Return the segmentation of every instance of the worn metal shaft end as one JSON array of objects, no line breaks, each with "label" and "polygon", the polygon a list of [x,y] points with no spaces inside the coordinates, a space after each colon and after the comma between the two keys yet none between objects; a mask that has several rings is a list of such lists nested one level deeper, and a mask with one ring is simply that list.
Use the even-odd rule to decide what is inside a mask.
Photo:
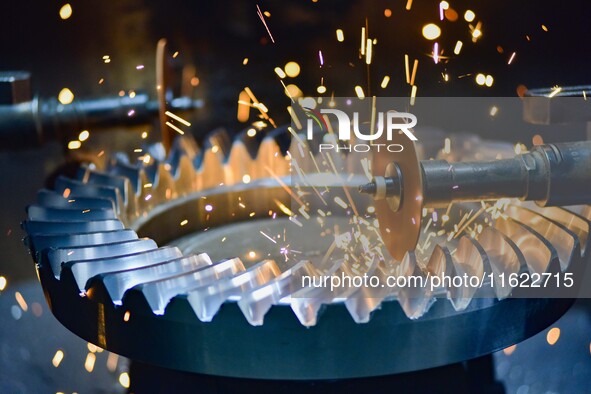
[{"label": "worn metal shaft end", "polygon": [[374,177],[370,182],[359,187],[359,192],[372,195],[375,200],[381,200],[386,199],[392,210],[397,211],[400,207],[402,196],[402,176],[398,167],[394,162],[388,167],[385,177],[379,176]]},{"label": "worn metal shaft end", "polygon": [[395,179],[389,177],[375,176],[371,182],[365,185],[360,186],[359,191],[362,193],[371,194],[375,200],[381,200],[390,197],[395,193],[393,186]]},{"label": "worn metal shaft end", "polygon": [[359,192],[362,193],[366,194],[375,195],[377,191],[377,187],[375,181],[372,180],[372,181],[366,184],[362,185],[359,186]]}]

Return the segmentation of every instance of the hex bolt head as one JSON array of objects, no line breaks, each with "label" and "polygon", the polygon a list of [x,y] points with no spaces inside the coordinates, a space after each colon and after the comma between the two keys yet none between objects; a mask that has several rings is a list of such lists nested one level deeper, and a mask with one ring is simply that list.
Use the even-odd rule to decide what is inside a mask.
[{"label": "hex bolt head", "polygon": [[5,72],[0,72],[0,105],[10,105],[30,101],[32,98],[30,81],[31,77],[31,73],[24,71],[9,71]]}]

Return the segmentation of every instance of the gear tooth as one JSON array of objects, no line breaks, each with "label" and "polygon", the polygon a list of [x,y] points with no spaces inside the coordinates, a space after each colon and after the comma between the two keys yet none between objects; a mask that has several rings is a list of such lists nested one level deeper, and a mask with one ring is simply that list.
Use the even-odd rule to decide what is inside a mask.
[{"label": "gear tooth", "polygon": [[453,270],[453,263],[451,255],[448,248],[446,246],[436,245],[426,265],[427,271],[433,276],[437,276],[442,277],[445,275],[449,275],[451,270]]},{"label": "gear tooth", "polygon": [[172,152],[176,151],[181,155],[185,155],[192,159],[198,154],[200,150],[195,139],[194,139],[192,135],[186,134],[176,138],[173,144]]},{"label": "gear tooth", "polygon": [[520,205],[527,209],[535,212],[563,226],[577,236],[581,249],[581,256],[583,255],[587,247],[587,241],[590,231],[590,221],[581,215],[561,207],[541,207],[533,202],[522,202]]},{"label": "gear tooth", "polygon": [[[153,250],[157,248],[156,243],[150,239],[145,238],[141,239],[134,239],[127,241],[118,241],[111,243],[85,246],[79,245],[57,248],[50,250],[47,257],[55,277],[60,280],[62,266],[69,263],[69,268],[73,271],[82,292],[88,279],[93,276],[89,271],[93,271],[99,274],[106,271],[114,266],[105,266],[95,260],[102,259],[114,258],[149,250]],[[89,268],[81,270],[80,274],[76,276],[76,272],[80,269],[72,269],[73,264],[81,262],[80,266]]]},{"label": "gear tooth", "polygon": [[[117,214],[120,219],[124,221],[125,207],[122,196],[117,188],[112,186],[107,186],[95,184],[90,184],[77,181],[61,176],[56,179],[55,186],[55,191],[63,195],[67,193],[70,196],[75,197],[79,196],[84,197],[100,197],[110,199],[114,203]],[[69,192],[65,191],[69,188]]]},{"label": "gear tooth", "polygon": [[493,285],[496,295],[499,300],[506,298],[511,294],[512,288],[506,283],[499,282],[497,278],[501,273],[507,277],[518,274],[522,266],[526,266],[525,258],[515,243],[510,239],[499,231],[492,227],[486,227],[482,232],[479,238],[480,243],[488,255],[491,268],[494,275],[493,281]]},{"label": "gear tooth", "polygon": [[223,154],[219,151],[215,152],[211,149],[208,149],[204,152],[200,167],[197,172],[197,186],[198,190],[203,190],[221,185],[225,182],[225,178],[223,162]]},{"label": "gear tooth", "polygon": [[[467,236],[462,236],[459,241],[456,252],[452,257],[455,273],[457,276],[465,276],[463,275],[483,277],[484,269],[484,263],[486,255],[483,255],[484,251],[477,247],[471,238]],[[448,290],[449,298],[455,310],[460,311],[466,309],[476,292],[477,288],[467,285],[460,287],[453,287]]]},{"label": "gear tooth", "polygon": [[44,221],[90,221],[99,220],[118,219],[118,218],[113,209],[108,208],[96,209],[82,209],[62,208],[46,207],[34,204],[27,207],[26,210],[29,220]]},{"label": "gear tooth", "polygon": [[231,185],[242,182],[246,175],[250,176],[251,172],[253,172],[253,166],[254,162],[245,143],[241,140],[236,140],[233,144],[224,167],[225,179],[225,185]]},{"label": "gear tooth", "polygon": [[49,234],[63,234],[84,233],[101,232],[119,230],[123,230],[125,225],[119,220],[106,220],[78,222],[57,222],[35,221],[27,220],[22,223],[23,229],[30,235]]},{"label": "gear tooth", "polygon": [[227,157],[230,151],[232,144],[232,139],[227,131],[223,128],[219,128],[210,133],[206,138],[205,143],[205,150],[213,149],[217,150],[222,156],[224,160]]},{"label": "gear tooth", "polygon": [[110,199],[94,197],[76,197],[75,199],[65,198],[63,195],[51,190],[43,189],[37,193],[37,200],[38,204],[44,207],[68,209],[110,209],[115,211],[115,206],[112,200]]},{"label": "gear tooth", "polygon": [[110,174],[126,177],[129,181],[132,188],[133,192],[136,196],[140,194],[142,185],[140,174],[142,171],[140,167],[126,163],[115,161],[108,170]]},{"label": "gear tooth", "polygon": [[146,302],[154,314],[159,315],[163,315],[168,304],[174,297],[180,294],[185,294],[190,290],[216,280],[222,280],[245,270],[244,263],[238,258],[234,258],[212,264],[211,268],[194,271],[188,271],[183,274],[167,277],[161,277],[157,280],[146,282],[127,291],[123,302],[125,306],[125,299],[138,296]]},{"label": "gear tooth", "polygon": [[153,205],[150,201],[152,197],[152,192],[153,184],[146,173],[145,169],[140,169],[139,174],[139,189],[136,195],[138,210],[138,215],[145,215],[150,210]]},{"label": "gear tooth", "polygon": [[261,143],[255,162],[251,176],[253,179],[266,178],[274,175],[279,177],[288,176],[290,172],[289,167],[289,161],[282,153],[280,147],[274,138],[270,137],[266,137]]},{"label": "gear tooth", "polygon": [[62,248],[78,246],[95,246],[103,244],[126,241],[130,241],[138,238],[137,234],[130,229],[119,230],[69,234],[49,234],[27,235],[27,244],[31,251],[33,258],[37,263],[39,260],[39,255],[45,250],[51,248]]},{"label": "gear tooth", "polygon": [[496,220],[495,224],[495,228],[514,241],[518,248],[523,254],[526,261],[529,272],[542,274],[549,271],[554,263],[557,262],[557,253],[553,246],[538,233],[529,227],[509,217],[505,219]]},{"label": "gear tooth", "polygon": [[[379,307],[384,299],[393,294],[394,289],[386,286],[382,287],[379,286],[375,287],[371,286],[363,286],[353,292],[345,301],[346,308],[353,319],[356,323],[365,323],[369,322],[371,313]],[[376,257],[372,264],[375,264],[375,270],[368,270],[367,275],[372,275],[378,278],[380,284],[386,284],[390,266]]]},{"label": "gear tooth", "polygon": [[[253,128],[249,128],[241,132],[233,141],[232,145],[236,144],[237,142],[241,142],[246,148],[250,156],[250,158],[254,160],[257,156],[260,148],[260,145],[265,137],[266,133],[262,130],[257,130]],[[249,135],[250,130],[254,130],[257,132],[253,135]]]},{"label": "gear tooth", "polygon": [[[137,240],[91,247],[89,253],[92,257],[81,259],[72,259],[64,264],[62,262],[61,276],[60,281],[64,281],[73,280],[80,291],[84,291],[87,283],[91,278],[115,271],[126,271],[144,267],[151,263],[154,264],[163,262],[182,257],[182,253],[176,248],[168,246],[158,248],[154,241],[150,239],[139,239]],[[101,250],[105,247],[109,249],[105,253]]]},{"label": "gear tooth", "polygon": [[207,322],[211,321],[219,309],[226,300],[231,297],[240,297],[246,292],[266,283],[280,275],[281,273],[275,261],[270,260],[264,260],[233,276],[232,279],[236,279],[241,285],[236,285],[234,280],[227,279],[206,284],[203,286],[190,290],[187,295],[187,300],[200,321]]},{"label": "gear tooth", "polygon": [[130,165],[130,161],[129,157],[126,153],[122,152],[115,152],[109,155],[108,164],[109,166],[113,165],[117,163],[121,163]]},{"label": "gear tooth", "polygon": [[506,212],[509,216],[531,228],[535,228],[535,231],[542,235],[553,247],[557,253],[562,272],[567,270],[574,256],[580,256],[580,247],[578,237],[564,226],[549,219],[537,212],[519,206],[515,204],[510,204],[507,208]]},{"label": "gear tooth", "polygon": [[162,162],[166,160],[166,151],[163,144],[160,142],[155,143],[144,143],[141,147],[144,154],[149,155],[153,160],[157,161]]},{"label": "gear tooth", "polygon": [[304,152],[308,150],[308,145],[307,141],[303,135],[293,133],[290,144],[288,150],[293,158],[302,159],[308,156]]},{"label": "gear tooth", "polygon": [[563,209],[578,215],[590,222],[591,222],[591,205],[580,205],[576,206],[572,206],[564,207]]},{"label": "gear tooth", "polygon": [[301,135],[297,135],[292,138],[292,142],[289,149],[290,154],[292,162],[297,162],[301,169],[306,172],[318,172],[315,166],[313,160],[311,160],[312,156],[312,152],[310,148],[309,142]]},{"label": "gear tooth", "polygon": [[155,168],[153,179],[150,186],[150,184],[144,184],[145,194],[142,205],[143,210],[146,211],[150,210],[159,204],[170,200],[177,197],[177,193],[174,180],[170,173],[170,164],[159,162],[154,162]]},{"label": "gear tooth", "polygon": [[175,186],[177,193],[180,196],[189,194],[197,190],[197,174],[194,167],[191,159],[186,154],[180,158],[176,174],[174,178]]},{"label": "gear tooth", "polygon": [[[411,286],[406,286],[401,288],[398,293],[398,300],[402,309],[408,318],[413,319],[417,319],[426,313],[435,300],[431,295],[430,289],[426,286],[415,286],[411,282]],[[407,252],[401,262],[400,267],[403,275],[407,277],[407,278],[411,276],[425,278],[425,275],[418,266],[414,252]]]},{"label": "gear tooth", "polygon": [[148,164],[143,164],[142,168],[147,178],[148,182],[153,184],[156,183],[158,169],[159,161],[155,160],[151,160]]},{"label": "gear tooth", "polygon": [[238,306],[249,323],[254,326],[258,326],[262,325],[266,314],[272,306],[277,304],[281,299],[292,294],[295,289],[301,288],[302,284],[302,277],[309,276],[319,275],[313,264],[308,260],[302,260],[274,279],[243,294],[238,302]]},{"label": "gear tooth", "polygon": [[130,182],[129,178],[113,174],[98,172],[87,167],[85,168],[81,168],[79,173],[80,179],[83,183],[87,183],[112,187],[117,189],[122,199],[124,216],[119,217],[126,222],[129,222],[137,216],[137,210],[136,197]]},{"label": "gear tooth", "polygon": [[[324,286],[313,287],[302,287],[293,292],[290,298],[290,306],[293,312],[296,316],[301,324],[307,327],[316,325],[319,311],[324,301],[334,298],[334,293],[328,288]],[[318,269],[324,278],[333,276],[334,275],[347,274],[343,269],[343,260],[333,261],[330,266]]]},{"label": "gear tooth", "polygon": [[124,294],[130,289],[136,286],[141,286],[147,282],[151,282],[181,275],[190,275],[200,270],[207,269],[213,269],[211,260],[207,254],[192,254],[182,257],[178,257],[180,253],[179,249],[174,248],[169,250],[166,254],[160,256],[159,261],[150,261],[149,265],[133,268],[127,270],[104,273],[90,283],[90,291],[97,290],[102,287],[110,300],[117,305],[122,305]]},{"label": "gear tooth", "polygon": [[280,152],[285,156],[290,146],[292,138],[290,131],[291,127],[287,125],[285,126],[281,126],[275,129],[270,131],[266,136],[266,138],[272,138],[276,142],[280,149]]},{"label": "gear tooth", "polygon": [[193,137],[188,135],[179,136],[173,141],[173,145],[169,153],[168,158],[166,162],[170,164],[172,168],[171,174],[175,177],[178,175],[178,167],[179,167],[181,158],[188,157],[191,161],[198,155],[199,149]]}]

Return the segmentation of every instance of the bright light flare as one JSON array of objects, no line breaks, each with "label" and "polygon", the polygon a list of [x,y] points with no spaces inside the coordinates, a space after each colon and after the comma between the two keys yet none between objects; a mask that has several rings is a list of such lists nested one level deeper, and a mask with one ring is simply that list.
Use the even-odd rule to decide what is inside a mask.
[{"label": "bright light flare", "polygon": [[119,379],[119,383],[120,383],[122,387],[126,388],[126,389],[130,387],[130,377],[128,373],[126,372],[124,372],[120,374]]},{"label": "bright light flare", "polygon": [[52,360],[52,364],[55,368],[59,367],[60,364],[64,357],[64,354],[62,350],[57,350]]},{"label": "bright light flare", "polygon": [[284,67],[286,75],[290,77],[290,78],[294,78],[298,76],[300,73],[300,67],[298,63],[293,61],[289,61]]},{"label": "bright light flare", "polygon": [[85,141],[89,138],[90,134],[88,130],[84,130],[79,133],[78,140],[81,142]]},{"label": "bright light flare", "polygon": [[71,150],[75,150],[80,148],[81,146],[81,142],[77,140],[73,140],[68,143],[68,149]]},{"label": "bright light flare", "polygon": [[61,104],[65,105],[70,104],[74,100],[74,96],[73,92],[69,89],[68,88],[64,88],[59,92],[58,97],[58,99]]},{"label": "bright light flare", "polygon": [[358,85],[356,86],[355,87],[355,91],[357,95],[357,97],[361,99],[365,98],[365,95],[362,87]]},{"label": "bright light flare", "polygon": [[66,3],[60,8],[59,13],[60,17],[62,20],[66,20],[70,18],[72,15],[73,11],[71,5],[68,3]]},{"label": "bright light flare", "polygon": [[437,25],[433,23],[428,23],[430,24],[424,25],[422,30],[422,34],[426,39],[430,40],[434,40],[438,38],[441,34],[441,29]]},{"label": "bright light flare", "polygon": [[464,19],[468,22],[470,22],[474,21],[475,17],[476,17],[475,13],[471,10],[467,10],[464,15]]},{"label": "bright light flare", "polygon": [[560,329],[556,327],[552,327],[548,332],[546,337],[548,344],[552,346],[558,342],[560,335]]}]

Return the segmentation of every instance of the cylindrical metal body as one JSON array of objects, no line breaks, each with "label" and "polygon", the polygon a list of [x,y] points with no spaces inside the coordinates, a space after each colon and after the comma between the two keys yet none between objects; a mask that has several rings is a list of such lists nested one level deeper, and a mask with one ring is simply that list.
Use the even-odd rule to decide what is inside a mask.
[{"label": "cylindrical metal body", "polygon": [[489,199],[497,199],[505,197],[515,197],[522,198],[526,193],[527,186],[523,181],[527,176],[527,171],[520,159],[507,159],[490,162],[464,162],[450,163],[444,160],[425,161],[421,163],[423,179],[423,199],[425,206],[438,207],[445,207],[452,201],[469,201]]},{"label": "cylindrical metal body", "polygon": [[423,181],[423,197],[425,206],[442,207],[453,201],[473,201],[504,198],[516,198],[535,201],[541,206],[552,205],[569,205],[591,203],[591,141],[536,146],[531,152],[519,155],[514,158],[487,162],[466,162],[450,163],[441,160],[425,161],[421,162]]},{"label": "cylindrical metal body", "polygon": [[[158,113],[158,102],[149,100],[148,94],[138,93],[134,97],[124,96],[107,97],[85,100],[77,100],[70,104],[65,105],[60,103],[55,99],[43,100],[36,98],[32,100],[11,105],[0,105],[0,149],[17,148],[25,148],[37,145],[44,141],[57,139],[66,140],[82,130],[89,128],[99,128],[120,125],[148,124]],[[188,98],[177,98],[168,103],[171,110],[180,112],[197,108],[197,102]]]}]

